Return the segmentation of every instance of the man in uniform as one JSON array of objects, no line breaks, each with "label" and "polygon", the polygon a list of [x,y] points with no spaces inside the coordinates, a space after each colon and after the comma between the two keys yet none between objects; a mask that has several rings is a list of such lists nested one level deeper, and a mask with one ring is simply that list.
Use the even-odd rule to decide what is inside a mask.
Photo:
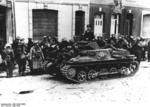
[{"label": "man in uniform", "polygon": [[135,43],[132,48],[134,50],[133,53],[134,51],[133,55],[134,53],[137,58],[137,62],[138,60],[140,63],[141,59],[142,51],[142,47],[140,43],[140,39],[137,39]]},{"label": "man in uniform", "polygon": [[12,77],[13,75],[14,61],[14,53],[12,49],[10,44],[6,44],[4,51],[4,57],[6,68],[7,77]]},{"label": "man in uniform", "polygon": [[17,53],[17,49],[20,39],[20,37],[18,37],[13,41],[12,48],[14,52],[15,59],[15,63],[16,65],[16,60],[18,56],[17,55],[18,51]]},{"label": "man in uniform", "polygon": [[91,41],[95,38],[94,35],[94,33],[93,33],[91,25],[87,25],[87,30],[85,32],[84,36],[84,40]]},{"label": "man in uniform", "polygon": [[101,37],[97,37],[97,41],[96,41],[100,48],[101,48],[105,47],[105,43],[106,44],[103,38]]},{"label": "man in uniform", "polygon": [[148,58],[148,62],[150,62],[150,40],[148,43],[148,56],[147,54]]},{"label": "man in uniform", "polygon": [[27,49],[27,53],[29,53],[31,48],[33,45],[34,44],[32,38],[28,38]]},{"label": "man in uniform", "polygon": [[19,75],[24,75],[24,74],[26,67],[26,53],[25,48],[24,39],[21,39],[17,46],[17,50],[16,54],[17,56],[16,60],[19,67]]}]

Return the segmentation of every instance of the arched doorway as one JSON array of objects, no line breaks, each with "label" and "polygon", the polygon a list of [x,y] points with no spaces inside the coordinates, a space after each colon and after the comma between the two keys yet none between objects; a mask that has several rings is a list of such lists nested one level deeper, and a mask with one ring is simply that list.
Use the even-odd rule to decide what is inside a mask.
[{"label": "arched doorway", "polygon": [[132,13],[128,13],[126,16],[125,23],[125,33],[124,31],[125,35],[130,35],[128,36],[132,35],[133,21],[133,14]]},{"label": "arched doorway", "polygon": [[80,36],[84,33],[85,19],[85,12],[83,11],[79,11],[81,10],[75,12],[75,34],[76,36]]},{"label": "arched doorway", "polygon": [[120,16],[122,15],[118,14],[112,14],[111,17],[111,22],[110,35],[118,35],[119,34],[120,26],[119,28],[120,24]]},{"label": "arched doorway", "polygon": [[99,37],[98,36],[102,37],[103,33],[103,27],[104,23],[103,25],[104,21],[103,22],[104,18],[104,14],[96,14],[94,18],[94,33],[95,37]]}]

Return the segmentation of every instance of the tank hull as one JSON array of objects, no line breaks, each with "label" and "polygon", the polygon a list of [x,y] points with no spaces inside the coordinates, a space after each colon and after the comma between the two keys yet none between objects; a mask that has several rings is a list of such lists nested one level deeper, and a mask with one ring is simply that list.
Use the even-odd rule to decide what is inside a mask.
[{"label": "tank hull", "polygon": [[[136,61],[136,57],[133,55],[120,56],[119,54],[119,58],[115,52],[114,58],[113,56],[112,58],[112,54],[108,53],[108,50],[105,51],[107,51],[107,55],[105,56],[106,55],[102,55],[106,57],[104,58],[100,57],[102,58],[97,57],[97,55],[93,56],[84,56],[75,58],[72,60],[67,61],[61,68],[60,71],[63,76],[69,80],[74,81],[80,83],[90,80],[94,79],[102,75],[107,75],[111,74],[118,73],[124,76],[128,76],[133,75],[138,71],[139,65],[138,61]],[[96,50],[97,53],[102,52]],[[105,53],[104,49],[103,52]],[[92,51],[93,53],[93,50]]]}]

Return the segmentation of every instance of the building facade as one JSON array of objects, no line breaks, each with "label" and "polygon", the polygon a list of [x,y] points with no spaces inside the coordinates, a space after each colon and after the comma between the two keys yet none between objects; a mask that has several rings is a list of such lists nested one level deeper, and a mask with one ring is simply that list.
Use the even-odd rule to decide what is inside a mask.
[{"label": "building facade", "polygon": [[0,42],[6,43],[7,42],[12,41],[13,35],[13,21],[12,18],[13,20],[12,12],[12,8],[11,1],[5,0],[1,0],[0,3]]},{"label": "building facade", "polygon": [[105,36],[118,35],[129,35],[140,36],[144,38],[150,38],[150,6],[148,5],[149,0],[15,0],[13,7],[14,7],[14,12],[15,20],[12,22],[16,23],[14,25],[16,37],[18,36],[23,37],[26,41],[28,38],[32,38],[35,40],[41,40],[43,36],[48,35],[57,37],[59,41],[65,38],[65,39],[69,40],[73,38],[75,36],[79,36],[83,34],[86,29],[86,27],[88,24],[92,25],[95,36],[100,36],[107,35]]},{"label": "building facade", "polygon": [[[90,23],[93,27],[94,32],[96,36],[100,36],[105,35],[109,36],[114,35],[127,35],[140,36],[144,38],[150,38],[150,11],[149,0],[93,0],[91,1],[90,10]],[[117,7],[115,2],[118,2],[119,5]],[[120,7],[119,8],[119,9],[116,8]]]},{"label": "building facade", "polygon": [[89,22],[89,1],[87,0],[16,0],[15,3],[15,9],[16,29],[16,36],[24,37],[26,41],[28,37],[29,38],[33,38],[35,40],[41,40],[43,36],[48,35],[55,36],[56,38],[57,36],[59,41],[64,38],[68,40],[72,39],[74,35],[81,35],[84,31],[86,27],[86,26]]}]

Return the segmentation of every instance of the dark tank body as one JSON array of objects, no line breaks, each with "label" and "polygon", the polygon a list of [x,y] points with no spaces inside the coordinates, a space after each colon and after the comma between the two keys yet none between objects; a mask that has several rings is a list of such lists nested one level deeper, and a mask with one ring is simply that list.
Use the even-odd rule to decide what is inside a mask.
[{"label": "dark tank body", "polygon": [[126,50],[121,49],[115,50],[114,50],[110,48],[106,49],[102,49],[88,50],[84,50],[80,52],[80,55],[76,57],[71,59],[64,64],[60,69],[61,74],[66,78],[73,81],[81,83],[82,82],[93,79],[99,76],[104,75],[116,73],[119,73],[126,76],[133,75],[137,72],[139,65],[138,61],[136,61],[136,57],[133,55],[132,55]]}]

